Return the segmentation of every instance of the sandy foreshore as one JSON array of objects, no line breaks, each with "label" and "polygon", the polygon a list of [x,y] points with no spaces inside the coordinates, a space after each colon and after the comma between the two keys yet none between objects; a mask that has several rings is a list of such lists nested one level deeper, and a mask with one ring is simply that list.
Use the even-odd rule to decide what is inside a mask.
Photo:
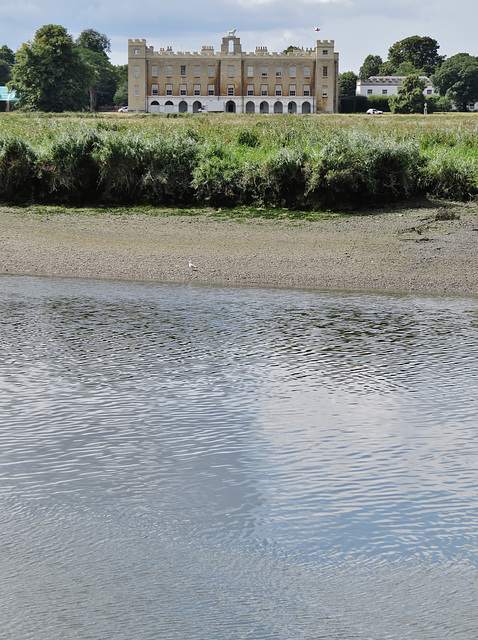
[{"label": "sandy foreshore", "polygon": [[[478,295],[478,205],[469,203],[411,208],[398,207],[359,216],[332,216],[313,222],[275,221],[256,219],[236,221],[206,215],[190,216],[152,216],[142,213],[114,214],[82,211],[64,213],[39,211],[33,207],[24,209],[0,207],[0,273],[91,278],[276,286],[342,290]],[[197,270],[189,269],[190,258],[198,266]]]}]

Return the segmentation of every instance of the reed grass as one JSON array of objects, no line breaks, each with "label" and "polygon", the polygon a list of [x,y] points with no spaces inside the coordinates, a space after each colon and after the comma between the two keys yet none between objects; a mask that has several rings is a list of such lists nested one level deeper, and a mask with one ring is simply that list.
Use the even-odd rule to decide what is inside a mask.
[{"label": "reed grass", "polygon": [[304,116],[205,115],[171,118],[162,116],[33,114],[0,114],[0,202],[34,202],[70,204],[133,204],[187,206],[243,206],[286,207],[299,210],[349,209],[407,199],[418,194],[448,199],[470,199],[478,196],[478,117],[474,114],[440,114],[425,116],[392,116],[372,117],[361,114]]}]

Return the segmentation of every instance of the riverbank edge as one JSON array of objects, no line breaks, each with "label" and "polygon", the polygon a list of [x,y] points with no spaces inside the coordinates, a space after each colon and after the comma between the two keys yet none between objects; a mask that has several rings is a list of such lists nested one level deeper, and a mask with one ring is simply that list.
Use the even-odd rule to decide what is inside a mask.
[{"label": "riverbank edge", "polygon": [[[112,279],[182,283],[271,286],[329,290],[464,295],[478,295],[478,205],[474,203],[429,203],[406,208],[399,206],[374,211],[368,215],[338,216],[328,215],[314,221],[251,218],[233,219],[198,211],[197,215],[166,215],[168,210],[114,210],[101,212],[85,209],[78,210],[42,207],[0,207],[0,274]],[[196,265],[197,269],[189,268],[189,260]]]}]

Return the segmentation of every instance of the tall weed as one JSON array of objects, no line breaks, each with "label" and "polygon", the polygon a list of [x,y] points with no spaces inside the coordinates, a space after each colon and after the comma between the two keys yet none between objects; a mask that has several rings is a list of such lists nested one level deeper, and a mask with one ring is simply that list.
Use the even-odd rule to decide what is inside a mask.
[{"label": "tall weed", "polygon": [[13,202],[20,203],[30,201],[34,196],[37,178],[36,173],[36,154],[29,144],[17,136],[8,136],[0,140],[0,201],[5,202]]}]

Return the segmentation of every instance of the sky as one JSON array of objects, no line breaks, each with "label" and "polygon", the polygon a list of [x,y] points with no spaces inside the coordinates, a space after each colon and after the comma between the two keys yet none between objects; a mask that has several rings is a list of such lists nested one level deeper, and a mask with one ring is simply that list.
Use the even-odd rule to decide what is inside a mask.
[{"label": "sky", "polygon": [[[110,60],[114,64],[127,64],[127,38],[143,38],[155,49],[170,46],[176,51],[199,51],[204,44],[220,50],[221,38],[234,28],[241,41],[243,51],[254,51],[257,46],[267,46],[270,52],[280,52],[288,46],[314,47],[316,39],[335,41],[335,50],[339,52],[339,70],[357,72],[368,54],[380,55],[386,61],[389,47],[396,42],[412,35],[428,36],[438,41],[440,54],[450,57],[462,51],[478,57],[478,40],[476,33],[478,18],[478,3],[474,0],[287,0],[203,0],[194,2],[190,0],[95,0],[0,0],[0,46],[5,44],[15,51],[25,42],[33,39],[37,29],[49,23],[61,25],[75,38],[85,29],[92,28],[108,36],[111,42]],[[317,36],[316,27],[321,28]]]}]

